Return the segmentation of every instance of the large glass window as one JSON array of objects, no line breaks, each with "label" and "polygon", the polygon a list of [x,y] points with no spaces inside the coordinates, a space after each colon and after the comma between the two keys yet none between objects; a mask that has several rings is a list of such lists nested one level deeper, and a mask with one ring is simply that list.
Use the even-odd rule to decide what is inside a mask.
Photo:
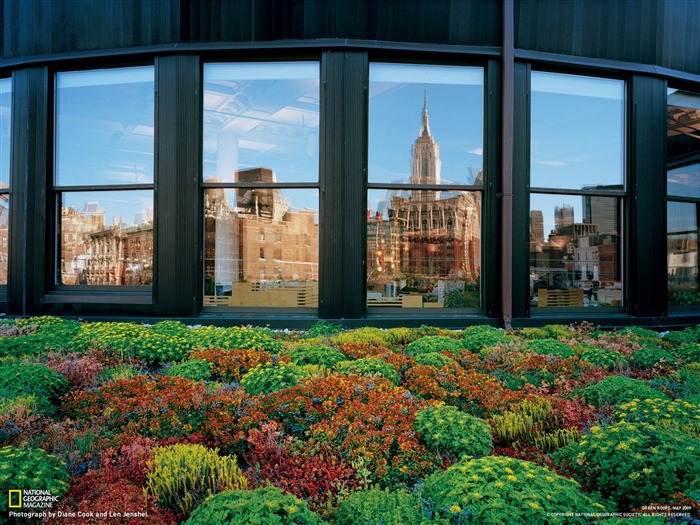
[{"label": "large glass window", "polygon": [[56,78],[55,171],[53,188],[56,201],[56,285],[150,285],[153,277],[153,219],[154,149],[154,67],[140,67],[57,73]]},{"label": "large glass window", "polygon": [[10,178],[10,148],[11,126],[11,108],[12,82],[10,78],[0,80],[0,286],[7,286],[8,278],[9,231],[9,200]]},{"label": "large glass window", "polygon": [[700,204],[700,95],[677,89],[669,88],[667,97],[667,159],[668,163],[667,180],[667,267],[669,307],[700,307],[700,286],[698,280],[698,208]]},{"label": "large glass window", "polygon": [[375,63],[370,65],[367,242],[367,303],[369,307],[426,308],[480,308],[481,245],[481,211],[483,180],[483,151],[484,77],[482,68],[448,66]]},{"label": "large glass window", "polygon": [[624,192],[624,112],[625,102],[624,81],[533,71],[531,81],[530,247],[530,301],[533,308],[560,307],[621,307],[623,303],[621,220]]},{"label": "large glass window", "polygon": [[204,68],[203,192],[205,220],[204,306],[219,309],[225,307],[318,307],[319,205],[319,64],[315,62],[206,64]]}]

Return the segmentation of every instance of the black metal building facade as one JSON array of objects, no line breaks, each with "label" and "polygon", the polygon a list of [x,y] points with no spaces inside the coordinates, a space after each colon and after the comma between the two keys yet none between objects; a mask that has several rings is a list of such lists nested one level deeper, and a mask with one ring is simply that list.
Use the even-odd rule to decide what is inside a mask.
[{"label": "black metal building facade", "polygon": [[[700,94],[700,2],[695,0],[0,0],[0,78],[12,82],[9,170],[9,242],[6,285],[0,290],[2,311],[9,315],[61,315],[85,317],[151,319],[167,317],[199,322],[268,324],[285,327],[309,326],[320,319],[381,326],[432,324],[457,327],[482,323],[515,327],[587,320],[605,326],[672,326],[700,321],[700,307],[693,304],[669,306],[667,210],[667,113],[669,87]],[[317,61],[320,65],[319,181],[296,186],[319,191],[318,300],[315,308],[292,310],[273,306],[210,310],[203,300],[204,193],[210,187],[202,181],[202,96],[205,63]],[[469,309],[380,309],[367,307],[367,191],[393,187],[368,181],[368,74],[372,63],[478,66],[484,71],[483,184],[481,188],[480,307]],[[155,89],[154,180],[151,186],[132,184],[121,189],[153,191],[153,279],[147,287],[65,286],[56,283],[57,195],[66,189],[54,182],[55,152],[56,76],[59,72],[152,65]],[[534,308],[530,279],[531,205],[531,85],[533,71],[620,80],[624,88],[624,184],[616,190],[586,189],[586,196],[618,199],[622,236],[620,241],[622,294],[615,308]],[[89,184],[73,186],[70,191],[93,191]]]}]

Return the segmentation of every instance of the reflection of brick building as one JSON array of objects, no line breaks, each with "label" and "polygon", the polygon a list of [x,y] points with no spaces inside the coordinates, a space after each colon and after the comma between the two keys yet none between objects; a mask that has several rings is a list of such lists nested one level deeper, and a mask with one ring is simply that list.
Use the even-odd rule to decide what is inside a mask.
[{"label": "reflection of brick building", "polygon": [[91,233],[87,236],[88,240],[88,250],[85,263],[85,267],[81,275],[80,284],[101,285],[142,285],[151,284],[153,273],[153,224],[149,223],[126,228],[114,227],[110,229]]},{"label": "reflection of brick building", "polygon": [[[219,290],[204,290],[209,295],[218,295],[230,291],[230,286],[237,281],[318,281],[318,271],[319,237],[316,211],[291,209],[288,201],[278,189],[271,188],[235,189],[236,202],[235,208],[227,201],[224,189],[208,189],[205,198],[205,273]],[[274,183],[273,171],[263,167],[237,173],[237,181]]]},{"label": "reflection of brick building", "polygon": [[[381,214],[368,218],[368,277],[375,282],[391,282],[400,275],[415,279],[476,281],[480,273],[480,224],[481,206],[480,193],[412,190],[409,196],[392,195],[388,212],[388,227],[380,225],[385,219]],[[440,184],[440,169],[439,148],[429,130],[427,106],[424,102],[421,131],[413,146],[411,184]],[[476,182],[480,182],[480,173]]]},{"label": "reflection of brick building", "polygon": [[106,229],[104,211],[97,202],[88,202],[81,212],[72,207],[61,208],[61,284],[115,285],[143,285],[152,283],[153,267],[153,223],[149,222],[134,226],[126,227],[116,225]]}]

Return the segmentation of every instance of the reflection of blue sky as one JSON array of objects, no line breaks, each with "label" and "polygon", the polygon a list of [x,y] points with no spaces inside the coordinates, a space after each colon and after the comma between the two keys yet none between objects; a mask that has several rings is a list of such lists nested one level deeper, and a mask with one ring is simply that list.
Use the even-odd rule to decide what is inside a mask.
[{"label": "reflection of blue sky", "polygon": [[132,190],[127,191],[81,192],[66,192],[62,193],[63,200],[62,207],[72,207],[78,212],[85,212],[87,203],[97,203],[104,212],[106,229],[115,224],[121,224],[127,226],[143,223],[153,219],[153,190]]},{"label": "reflection of blue sky", "polygon": [[567,207],[572,207],[574,211],[574,223],[583,223],[583,197],[579,196],[569,195],[535,194],[531,194],[530,199],[530,210],[541,210],[543,214],[545,240],[551,231],[555,229],[554,211],[556,207],[562,208]]},{"label": "reflection of blue sky", "polygon": [[154,67],[140,67],[58,73],[56,77],[56,185],[137,184],[153,184],[154,162]]},{"label": "reflection of blue sky", "polygon": [[10,153],[10,135],[11,113],[11,79],[0,79],[0,185],[9,185]]},{"label": "reflection of blue sky", "polygon": [[667,230],[670,234],[678,232],[697,232],[696,203],[686,203],[670,201],[667,204]]},{"label": "reflection of blue sky", "polygon": [[315,62],[206,64],[204,71],[204,133],[203,144],[204,166],[204,181],[235,182],[235,171],[261,167],[272,169],[278,182],[317,182],[319,166],[318,148],[319,132],[319,64]]},{"label": "reflection of blue sky", "polygon": [[369,182],[407,182],[411,174],[411,147],[420,133],[422,112],[426,90],[430,131],[439,147],[442,166],[442,181],[463,184],[473,183],[476,175],[483,165],[483,72],[482,68],[446,66],[390,64],[370,64],[369,124]]},{"label": "reflection of blue sky", "polygon": [[668,171],[667,180],[668,196],[683,196],[687,197],[700,198],[700,163],[695,163],[673,169]]},{"label": "reflection of blue sky", "polygon": [[540,72],[532,72],[531,117],[531,186],[538,187],[580,189],[586,186],[620,184],[624,182],[624,81]]}]

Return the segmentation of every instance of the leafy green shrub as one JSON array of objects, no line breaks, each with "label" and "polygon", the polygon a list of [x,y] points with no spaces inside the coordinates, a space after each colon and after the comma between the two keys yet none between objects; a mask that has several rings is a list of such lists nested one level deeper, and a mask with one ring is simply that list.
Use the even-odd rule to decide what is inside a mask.
[{"label": "leafy green shrub", "polygon": [[296,385],[306,375],[299,366],[291,363],[279,362],[281,363],[267,363],[261,364],[252,369],[243,376],[241,380],[241,385],[247,393],[252,395],[259,394],[268,394]]},{"label": "leafy green shrub", "polygon": [[517,334],[522,337],[529,340],[544,339],[551,337],[550,333],[543,329],[539,328],[523,328],[519,330],[518,329]]},{"label": "leafy green shrub", "polygon": [[240,327],[220,328],[213,326],[204,326],[190,330],[197,347],[208,349],[234,349],[265,350],[276,354],[282,352],[282,344],[280,340],[275,337],[274,332],[265,328],[248,328]]},{"label": "leafy green shrub", "polygon": [[[64,463],[54,456],[40,449],[26,449],[9,446],[0,448],[0,482],[3,493],[0,499],[0,512],[5,513],[11,500],[8,498],[10,490],[49,490],[53,496],[60,496],[67,491],[69,476]],[[18,501],[12,501],[14,506]]]},{"label": "leafy green shrub", "polygon": [[334,524],[339,525],[400,525],[417,524],[421,522],[420,502],[417,494],[401,489],[394,491],[373,487],[366,490],[356,491],[341,501],[334,515]]},{"label": "leafy green shrub", "polygon": [[676,435],[651,424],[622,422],[613,425],[601,427],[595,425],[580,441],[569,445],[554,453],[553,457],[557,464],[572,473],[574,478],[613,499],[618,505],[620,510],[624,510],[653,502],[668,502],[671,495],[685,489],[689,482],[700,474],[700,447],[697,441],[682,435]]},{"label": "leafy green shrub", "polygon": [[534,353],[542,355],[552,355],[564,358],[572,357],[576,355],[572,348],[567,344],[551,338],[540,339],[527,342],[524,347],[527,350]]},{"label": "leafy green shrub", "polygon": [[554,324],[552,325],[545,325],[542,330],[546,331],[549,335],[549,337],[556,338],[562,337],[565,338],[572,338],[575,334],[570,328],[563,325]]},{"label": "leafy green shrub", "polygon": [[393,345],[407,344],[421,337],[419,333],[414,329],[403,327],[396,327],[386,330],[386,335],[387,343]]},{"label": "leafy green shrub", "polygon": [[388,337],[386,331],[373,327],[365,327],[344,332],[336,335],[331,338],[334,344],[341,345],[348,343],[362,343],[374,346],[382,346],[387,344]]},{"label": "leafy green shrub", "polygon": [[3,392],[17,395],[28,394],[46,398],[50,400],[57,400],[68,388],[68,379],[63,375],[40,364],[9,364],[0,366],[0,392]]},{"label": "leafy green shrub", "polygon": [[333,323],[323,320],[319,320],[306,331],[303,335],[303,337],[308,339],[313,338],[324,336],[331,336],[338,333],[342,331],[342,325]]},{"label": "leafy green shrub", "polygon": [[683,343],[671,352],[673,354],[682,360],[688,362],[700,362],[700,344],[696,343]]},{"label": "leafy green shrub", "polygon": [[647,370],[652,368],[661,361],[673,362],[674,358],[670,351],[664,349],[656,346],[650,345],[641,348],[633,352],[629,360],[631,366],[640,370]]},{"label": "leafy green shrub", "polygon": [[446,470],[431,475],[426,478],[422,496],[425,505],[432,510],[433,517],[447,520],[451,523],[473,522],[485,525],[500,525],[505,523],[524,524],[587,524],[591,520],[583,516],[559,516],[558,513],[580,513],[601,512],[603,508],[585,495],[577,483],[533,463],[508,457],[489,456],[479,459],[464,459]]},{"label": "leafy green shrub", "polygon": [[660,336],[658,332],[652,330],[634,326],[632,327],[627,327],[616,330],[613,334],[615,335],[628,336],[632,336],[640,339],[659,342]]},{"label": "leafy green shrub", "polygon": [[450,337],[440,336],[425,336],[410,343],[406,346],[405,351],[408,355],[414,356],[420,354],[439,352],[446,351],[451,352],[454,356],[458,355],[459,351],[464,349],[464,342]]},{"label": "leafy green shrub", "polygon": [[171,376],[178,376],[196,381],[202,381],[209,380],[212,375],[212,368],[210,363],[201,359],[192,359],[175,364],[165,371],[164,375]]},{"label": "leafy green shrub", "polygon": [[700,343],[700,327],[695,326],[691,327],[688,327],[682,330],[672,331],[667,334],[663,337],[663,340],[675,346],[680,345],[683,343]]},{"label": "leafy green shrub", "polygon": [[239,468],[235,456],[218,456],[218,449],[212,450],[196,444],[176,444],[170,446],[153,448],[153,457],[149,462],[149,471],[147,475],[145,491],[156,498],[160,506],[178,510],[187,516],[209,496],[227,490],[247,489],[248,482]]},{"label": "leafy green shrub", "polygon": [[310,511],[304,501],[275,487],[268,486],[252,490],[231,490],[222,492],[209,498],[195,510],[184,525],[242,525],[246,524],[269,525],[315,525],[324,523],[318,515]]},{"label": "leafy green shrub", "polygon": [[592,346],[586,346],[582,351],[580,355],[581,359],[582,360],[609,371],[625,367],[629,364],[621,353],[611,349]]},{"label": "leafy green shrub", "polygon": [[[41,355],[51,351],[58,351],[68,349],[72,343],[72,339],[81,331],[81,326],[78,322],[71,320],[65,320],[54,317],[19,319],[17,326],[25,328],[24,333],[19,332],[17,336],[8,336],[0,338],[0,356],[26,356]],[[33,328],[37,331],[31,334],[26,331]]]},{"label": "leafy green shrub", "polygon": [[382,359],[378,358],[362,358],[352,361],[345,361],[337,365],[336,369],[339,373],[346,374],[354,374],[363,377],[373,377],[378,375],[387,379],[398,386],[400,380],[399,375],[395,369],[388,363]]},{"label": "leafy green shrub", "polygon": [[141,359],[154,364],[159,364],[171,361],[181,361],[192,347],[191,338],[171,333],[160,333],[146,326],[131,323],[113,322],[97,322],[83,325],[81,333],[74,338],[72,345],[77,351],[85,351],[90,348],[111,352],[123,354]]},{"label": "leafy green shrub", "polygon": [[432,408],[425,409],[417,413],[414,422],[414,429],[426,444],[454,457],[458,457],[466,454],[473,457],[481,457],[490,453],[493,445],[493,431],[483,420],[470,415],[450,405],[439,405]]},{"label": "leafy green shrub", "polygon": [[668,396],[659,391],[652,388],[644,381],[623,376],[609,376],[598,382],[582,389],[578,391],[579,395],[587,401],[597,407],[605,405],[619,405],[637,399],[655,398],[666,399]]},{"label": "leafy green shrub", "polygon": [[700,406],[680,399],[673,400],[663,399],[648,399],[642,400],[636,399],[618,407],[614,414],[617,419],[623,421],[649,423],[667,429],[674,429],[694,438],[700,438]]},{"label": "leafy green shrub", "polygon": [[433,366],[440,368],[455,362],[452,358],[449,357],[444,354],[437,352],[429,352],[427,353],[414,355],[415,362],[420,365]]},{"label": "leafy green shrub", "polygon": [[299,344],[284,353],[291,358],[292,362],[301,366],[306,365],[319,365],[331,368],[338,363],[347,360],[346,355],[336,349],[323,345]]},{"label": "leafy green shrub", "polygon": [[467,328],[461,334],[464,349],[476,352],[480,352],[486,348],[509,343],[512,339],[505,335],[503,331],[488,325],[478,325]]}]

